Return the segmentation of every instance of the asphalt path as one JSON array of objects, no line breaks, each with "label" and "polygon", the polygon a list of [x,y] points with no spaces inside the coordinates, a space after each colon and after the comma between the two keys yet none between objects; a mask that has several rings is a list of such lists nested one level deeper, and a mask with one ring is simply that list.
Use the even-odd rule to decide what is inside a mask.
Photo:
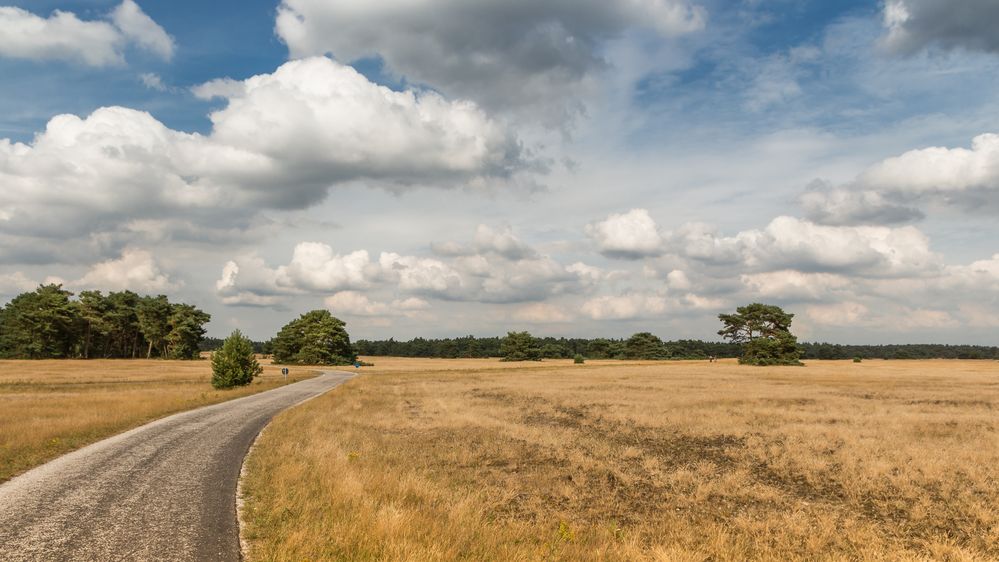
[{"label": "asphalt path", "polygon": [[274,415],[287,408],[332,389],[349,379],[352,373],[327,372],[320,376],[251,396],[170,416],[67,454],[0,485],[0,561],[127,561],[140,560],[189,561],[236,561],[241,559],[235,495],[242,462],[255,437]]}]

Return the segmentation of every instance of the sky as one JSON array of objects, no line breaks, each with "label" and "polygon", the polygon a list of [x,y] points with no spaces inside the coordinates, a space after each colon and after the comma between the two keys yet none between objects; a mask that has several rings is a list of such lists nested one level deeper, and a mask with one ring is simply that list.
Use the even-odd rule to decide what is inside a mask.
[{"label": "sky", "polygon": [[752,302],[774,303],[795,314],[793,330],[802,340],[842,343],[997,343],[999,332],[999,6],[994,0],[613,0],[218,0],[0,0],[0,304],[40,283],[59,282],[69,290],[131,290],[195,304],[213,315],[208,334],[221,337],[236,329],[263,340],[308,309],[326,308],[346,321],[352,338],[491,336],[517,329],[553,336],[620,337],[647,330],[665,338],[717,339],[718,314]]}]

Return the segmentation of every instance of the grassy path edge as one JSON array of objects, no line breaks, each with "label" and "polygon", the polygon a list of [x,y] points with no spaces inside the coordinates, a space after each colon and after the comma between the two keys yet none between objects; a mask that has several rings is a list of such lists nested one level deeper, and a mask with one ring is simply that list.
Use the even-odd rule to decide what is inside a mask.
[{"label": "grassy path edge", "polygon": [[[250,560],[250,544],[245,535],[246,522],[244,516],[245,498],[243,486],[247,473],[248,460],[257,448],[257,444],[277,416],[273,416],[257,434],[243,457],[242,461],[234,500],[241,554],[243,560]],[[327,394],[351,382],[347,381],[342,385],[336,387],[324,393],[309,397],[287,408],[278,414],[279,415],[297,408],[314,399]],[[322,376],[339,372],[334,370],[322,370],[318,376]],[[357,377],[355,373],[351,373],[351,379]],[[345,371],[338,371],[342,373],[349,373]]]}]

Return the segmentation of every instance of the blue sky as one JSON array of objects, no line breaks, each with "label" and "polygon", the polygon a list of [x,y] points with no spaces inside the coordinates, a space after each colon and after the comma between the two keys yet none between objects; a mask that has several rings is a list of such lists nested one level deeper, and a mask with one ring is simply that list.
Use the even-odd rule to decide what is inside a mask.
[{"label": "blue sky", "polygon": [[[187,91],[187,87],[225,75],[240,77],[271,71],[287,59],[287,49],[273,33],[275,5],[273,1],[248,0],[241,2],[146,2],[142,9],[176,39],[176,57],[168,63],[133,48],[127,50],[128,65],[107,68],[82,68],[70,61],[57,60],[42,62],[0,58],[0,73],[8,77],[1,95],[5,114],[24,115],[23,119],[3,123],[0,135],[26,141],[56,113],[86,114],[101,106],[121,105],[149,111],[172,127],[188,131],[205,131],[211,127],[206,115],[212,105],[195,100]],[[7,3],[46,16],[54,10],[74,12],[82,19],[100,19],[120,3],[115,1],[80,1],[72,2],[32,0]],[[143,85],[140,76],[144,73],[154,73],[179,92],[158,92]]]},{"label": "blue sky", "polygon": [[713,0],[461,2],[452,0],[371,4],[354,0],[191,1],[0,1],[0,140],[0,246],[0,301],[43,281],[62,281],[73,290],[92,287],[176,294],[212,312],[215,336],[237,327],[266,339],[291,316],[312,308],[329,307],[364,338],[494,334],[517,328],[550,335],[624,335],[646,329],[667,337],[713,337],[717,313],[754,300],[775,302],[793,311],[802,338],[848,342],[932,341],[990,343],[999,335],[999,248],[995,215],[999,208],[999,47],[992,38],[999,14],[990,0],[972,0],[952,11],[943,0],[843,1]]}]

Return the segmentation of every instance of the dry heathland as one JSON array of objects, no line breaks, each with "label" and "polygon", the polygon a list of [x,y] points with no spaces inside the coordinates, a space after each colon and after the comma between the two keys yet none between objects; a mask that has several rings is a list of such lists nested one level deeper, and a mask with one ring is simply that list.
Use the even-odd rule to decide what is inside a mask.
[{"label": "dry heathland", "polygon": [[[270,389],[284,383],[279,367],[266,365],[264,374],[247,387],[224,391],[215,390],[210,386],[211,364],[207,361],[128,360],[87,360],[4,361],[0,361],[0,482],[66,452],[169,414]],[[308,369],[294,368],[288,382],[313,376]]]},{"label": "dry heathland", "polygon": [[244,517],[253,560],[999,560],[999,363],[979,361],[810,362],[806,368],[760,368],[705,362],[654,363],[590,362],[580,367],[561,361],[519,366],[483,360],[374,360],[376,367],[331,393],[281,414],[262,436],[249,460]]}]

